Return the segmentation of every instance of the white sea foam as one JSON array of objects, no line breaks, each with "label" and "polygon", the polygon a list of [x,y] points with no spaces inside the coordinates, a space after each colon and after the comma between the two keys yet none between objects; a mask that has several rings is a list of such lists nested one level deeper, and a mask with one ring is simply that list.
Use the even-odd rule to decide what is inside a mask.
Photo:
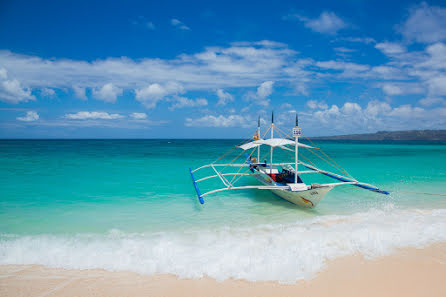
[{"label": "white sea foam", "polygon": [[0,235],[0,264],[39,264],[55,267],[82,269],[101,268],[113,271],[120,270],[127,270],[145,274],[169,273],[184,277],[198,278],[207,275],[218,280],[230,278],[258,281],[263,280],[277,280],[281,282],[293,282],[300,279],[309,279],[322,269],[328,260],[358,252],[369,258],[389,254],[397,248],[408,247],[422,247],[435,242],[446,242],[446,209],[428,210],[376,210],[345,216],[323,216],[290,224],[267,225],[252,227],[224,228],[213,230],[192,231],[187,233],[128,234],[113,229],[107,235],[83,234],[66,236],[58,235],[13,236],[9,235]]}]

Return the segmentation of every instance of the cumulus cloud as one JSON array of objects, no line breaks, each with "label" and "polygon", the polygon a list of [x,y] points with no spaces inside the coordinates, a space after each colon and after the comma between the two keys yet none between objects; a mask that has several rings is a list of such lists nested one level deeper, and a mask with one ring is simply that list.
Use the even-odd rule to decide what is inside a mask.
[{"label": "cumulus cloud", "polygon": [[[57,90],[72,89],[76,97],[87,99],[86,90],[90,89],[94,97],[111,102],[125,90],[134,93],[136,99],[148,108],[153,108],[162,100],[173,100],[173,96],[178,96],[190,91],[205,91],[216,92],[221,106],[234,98],[225,89],[249,88],[253,91],[245,93],[244,99],[265,106],[269,105],[268,92],[273,90],[273,81],[288,89],[288,94],[299,94],[308,95],[312,84],[323,85],[337,80],[346,83],[353,82],[367,88],[380,88],[388,95],[420,94],[429,98],[445,96],[446,58],[446,45],[441,42],[429,45],[424,49],[410,51],[400,43],[382,42],[376,48],[386,53],[388,62],[372,66],[341,59],[320,61],[300,56],[284,44],[271,41],[259,41],[257,42],[236,42],[227,47],[209,47],[202,51],[194,54],[184,54],[172,59],[148,59],[134,60],[127,58],[111,58],[90,62],[65,59],[44,59],[33,56],[18,55],[7,51],[0,51],[0,100],[10,103],[22,102],[35,99],[31,93],[31,89],[41,90],[47,88]],[[5,82],[16,83],[5,87]],[[16,96],[11,96],[11,90],[15,90]],[[9,77],[9,73],[14,73],[14,77]]]},{"label": "cumulus cloud", "polygon": [[262,99],[263,99],[271,95],[273,91],[273,86],[274,82],[272,81],[265,81],[267,82],[263,82],[257,89],[257,96]]},{"label": "cumulus cloud", "polygon": [[430,94],[433,95],[446,96],[446,75],[441,75],[439,76],[433,77],[428,80],[427,83],[429,87]]},{"label": "cumulus cloud", "polygon": [[145,113],[133,112],[135,113],[131,113],[130,116],[132,119],[139,120],[143,120],[147,119],[147,114]]},{"label": "cumulus cloud", "polygon": [[331,61],[321,61],[314,64],[321,69],[327,69],[337,71],[341,71],[342,75],[338,77],[347,78],[353,78],[364,77],[370,73],[371,67],[368,65],[359,64],[350,62],[329,60]]},{"label": "cumulus cloud", "polygon": [[424,88],[422,88],[419,84],[415,83],[398,82],[394,82],[392,83],[384,83],[380,84],[380,86],[384,93],[389,96],[399,95],[416,94],[421,94],[425,92]]},{"label": "cumulus cloud", "polygon": [[135,90],[136,95],[136,99],[142,103],[145,107],[150,108],[154,108],[158,102],[168,95],[172,95],[181,93],[185,90],[183,88],[180,84],[174,82],[170,82],[164,85],[161,85],[157,83],[151,84],[143,88]]},{"label": "cumulus cloud", "polygon": [[317,18],[312,19],[298,14],[294,14],[284,17],[284,19],[289,20],[296,19],[304,23],[304,26],[316,32],[334,35],[340,30],[349,27],[341,18],[337,16],[334,12],[325,11],[320,14],[321,15]]},{"label": "cumulus cloud", "polygon": [[233,96],[229,93],[222,90],[223,89],[218,89],[216,93],[219,100],[218,99],[217,105],[221,105],[223,106],[230,102],[234,101],[234,100]]},{"label": "cumulus cloud", "polygon": [[16,104],[21,102],[25,102],[29,100],[35,100],[35,96],[31,94],[31,90],[28,88],[23,88],[19,80],[15,79],[8,79],[8,74],[6,69],[0,67],[0,101],[4,101],[4,102],[12,104]]},{"label": "cumulus cloud", "polygon": [[79,112],[70,114],[66,114],[64,117],[67,119],[74,120],[111,120],[120,119],[124,118],[124,116],[119,114],[113,113],[102,112],[92,111],[94,112],[86,111],[81,111]]},{"label": "cumulus cloud", "polygon": [[27,111],[25,116],[21,117],[17,117],[16,119],[20,121],[30,122],[34,121],[37,121],[39,118],[39,116],[37,112],[33,111]]},{"label": "cumulus cloud", "polygon": [[310,108],[311,109],[327,109],[328,107],[328,106],[324,101],[310,100],[306,102],[306,106]]},{"label": "cumulus cloud", "polygon": [[121,88],[117,87],[112,83],[107,83],[100,88],[94,89],[93,92],[93,96],[98,99],[103,100],[103,101],[112,103],[116,101],[117,97],[122,95],[123,94],[123,90]]},{"label": "cumulus cloud", "polygon": [[187,26],[181,21],[175,18],[172,18],[171,21],[171,25],[181,30],[189,30],[191,29]]},{"label": "cumulus cloud", "polygon": [[41,90],[41,96],[46,97],[53,97],[55,95],[55,91],[52,89],[48,88],[44,88],[42,89]]},{"label": "cumulus cloud", "polygon": [[255,103],[257,105],[266,107],[270,104],[270,100],[268,96],[272,95],[274,82],[272,81],[265,81],[258,87],[255,93],[250,91],[251,92],[246,93],[244,97],[246,101],[251,101]]},{"label": "cumulus cloud", "polygon": [[[151,84],[166,88],[168,84],[175,83],[183,87],[184,91],[205,90],[212,90],[258,86],[262,82],[272,80],[280,80],[292,83],[307,80],[309,73],[304,70],[300,60],[296,59],[296,52],[289,49],[285,44],[269,41],[235,43],[228,47],[208,47],[204,51],[187,55],[183,54],[174,59],[148,59],[134,60],[127,58],[110,58],[89,62],[80,60],[58,59],[43,59],[38,57],[15,54],[8,51],[0,51],[0,64],[5,69],[9,69],[26,88],[21,87],[26,91],[32,88],[72,89],[76,97],[86,100],[85,89],[92,89],[92,96],[98,95],[111,101],[120,94],[119,90],[135,90],[135,94],[140,101],[148,106],[154,106],[159,99],[152,100]],[[102,88],[110,83],[114,86],[109,89],[116,91],[101,95]],[[143,89],[147,89],[148,96],[144,95]],[[177,94],[173,92],[168,95]]]},{"label": "cumulus cloud", "polygon": [[319,109],[315,109],[309,113],[304,113],[302,123],[311,130],[317,127],[321,130],[316,133],[321,134],[321,131],[330,131],[331,134],[339,134],[358,133],[375,132],[378,130],[396,130],[446,128],[446,108],[442,107],[427,109],[408,104],[392,107],[389,103],[377,100],[371,100],[365,108],[354,102],[346,102],[341,106],[335,105],[323,110]]},{"label": "cumulus cloud", "polygon": [[195,99],[195,100],[184,97],[178,96],[174,96],[171,101],[175,102],[169,107],[169,110],[174,111],[172,110],[188,107],[201,107],[206,106],[208,105],[208,101],[204,98],[199,98]]},{"label": "cumulus cloud", "polygon": [[432,43],[446,40],[446,9],[436,6],[429,6],[426,2],[422,2],[421,4],[410,9],[409,16],[405,22],[396,29],[408,40],[424,43]]},{"label": "cumulus cloud", "polygon": [[391,84],[383,84],[382,87],[383,92],[388,95],[399,95],[403,94],[403,90],[399,87],[395,85]]},{"label": "cumulus cloud", "polygon": [[251,118],[247,118],[240,115],[232,114],[227,116],[221,115],[216,116],[212,115],[206,115],[202,117],[193,119],[191,118],[186,118],[185,126],[192,127],[219,127],[223,128],[234,127],[240,127],[245,128],[254,126],[255,122]]},{"label": "cumulus cloud", "polygon": [[375,46],[375,48],[379,49],[381,51],[385,54],[388,55],[392,55],[401,54],[405,52],[407,52],[406,51],[405,47],[400,44],[396,43],[387,42],[383,42],[381,43],[377,43]]}]

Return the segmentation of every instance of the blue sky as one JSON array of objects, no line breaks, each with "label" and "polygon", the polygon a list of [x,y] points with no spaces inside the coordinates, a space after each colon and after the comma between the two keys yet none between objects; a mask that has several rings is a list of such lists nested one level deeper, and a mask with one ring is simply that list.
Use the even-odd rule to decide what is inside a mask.
[{"label": "blue sky", "polygon": [[304,134],[308,136],[374,132],[379,130],[446,129],[446,1],[390,1],[227,1],[215,3],[211,1],[4,1],[0,2],[0,138],[248,138],[255,128],[257,116],[261,115],[265,127],[273,109],[278,123],[284,129],[291,129],[295,112],[299,113]]}]

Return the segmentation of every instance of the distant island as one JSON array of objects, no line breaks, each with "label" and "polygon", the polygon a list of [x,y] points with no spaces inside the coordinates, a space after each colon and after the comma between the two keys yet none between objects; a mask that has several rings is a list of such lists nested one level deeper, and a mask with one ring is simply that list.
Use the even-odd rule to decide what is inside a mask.
[{"label": "distant island", "polygon": [[333,136],[311,137],[311,139],[324,140],[343,140],[366,141],[388,141],[386,140],[395,141],[446,141],[446,130],[407,130],[405,131],[379,131],[375,133],[361,134],[357,134],[343,135]]}]

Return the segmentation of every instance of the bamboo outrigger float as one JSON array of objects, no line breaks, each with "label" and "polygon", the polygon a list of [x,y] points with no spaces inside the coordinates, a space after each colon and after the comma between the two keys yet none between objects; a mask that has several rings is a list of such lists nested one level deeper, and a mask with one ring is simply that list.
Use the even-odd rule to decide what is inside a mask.
[{"label": "bamboo outrigger float", "polygon": [[[296,114],[296,125],[293,129],[292,133],[293,139],[287,138],[274,138],[274,130],[278,128],[274,126],[274,115],[272,115],[272,123],[270,127],[270,138],[266,139],[260,138],[260,119],[259,117],[257,130],[252,140],[236,147],[245,151],[252,151],[243,163],[234,164],[233,162],[224,164],[213,163],[202,166],[193,170],[189,169],[198,198],[201,204],[204,204],[204,197],[218,192],[230,190],[252,189],[269,190],[280,197],[302,207],[311,208],[315,207],[327,193],[335,187],[343,185],[351,185],[379,193],[388,195],[389,193],[374,186],[357,180],[350,176],[346,176],[323,170],[299,160],[299,146],[311,150],[320,150],[318,148],[298,142],[301,135],[301,130],[298,125],[298,118]],[[302,175],[318,173],[336,180],[339,182],[321,184],[315,183],[308,185],[303,182]],[[277,148],[294,152],[294,162],[284,163],[273,163],[273,150]],[[223,187],[201,193],[197,183],[217,178],[223,183]],[[241,178],[246,176],[255,178],[263,185],[251,185],[237,186],[236,184]],[[265,145],[270,147],[270,162],[260,162],[260,147]],[[198,179],[193,174],[206,168],[211,168],[213,173]],[[225,168],[239,168],[237,172],[222,173]],[[299,165],[306,168],[306,170],[299,170]],[[251,156],[256,152],[257,158]],[[239,154],[233,161],[242,155]],[[243,167],[245,172],[240,172]]]}]

